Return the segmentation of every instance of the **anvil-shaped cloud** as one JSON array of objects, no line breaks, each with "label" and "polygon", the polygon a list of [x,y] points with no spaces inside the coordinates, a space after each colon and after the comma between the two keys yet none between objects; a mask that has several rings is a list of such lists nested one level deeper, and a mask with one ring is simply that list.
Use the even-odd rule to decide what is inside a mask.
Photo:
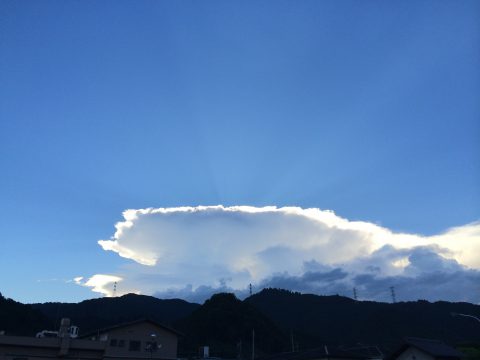
[{"label": "anvil-shaped cloud", "polygon": [[[274,286],[289,288],[293,290],[323,293],[350,293],[354,285],[368,298],[380,300],[389,285],[404,284],[421,281],[423,289],[431,282],[433,293],[425,290],[404,297],[445,298],[449,300],[461,300],[478,301],[478,298],[445,291],[445,295],[434,290],[439,288],[438,281],[448,278],[459,284],[459,277],[471,279],[463,285],[469,287],[480,278],[480,256],[480,222],[450,229],[441,234],[433,236],[399,233],[369,222],[352,221],[339,217],[333,212],[314,208],[304,209],[297,207],[199,206],[195,207],[155,208],[127,210],[123,213],[124,220],[116,224],[116,231],[112,239],[98,241],[103,249],[116,252],[121,256],[136,261],[115,275],[121,278],[124,291],[137,291],[171,297],[178,296],[193,300],[201,300],[216,291],[225,290],[243,292],[251,282],[257,287]],[[107,294],[106,284],[98,285],[92,280],[89,285]]]}]

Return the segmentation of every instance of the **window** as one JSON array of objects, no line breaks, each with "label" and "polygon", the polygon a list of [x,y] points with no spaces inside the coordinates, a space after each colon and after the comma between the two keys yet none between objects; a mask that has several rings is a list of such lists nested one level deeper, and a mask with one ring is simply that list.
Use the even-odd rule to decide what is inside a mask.
[{"label": "window", "polygon": [[140,351],[141,346],[141,342],[139,341],[130,340],[129,345],[129,351]]},{"label": "window", "polygon": [[117,339],[111,339],[110,342],[110,346],[115,347],[117,346]]},{"label": "window", "polygon": [[122,340],[118,340],[118,347],[124,347],[125,345],[125,340],[121,339]]}]

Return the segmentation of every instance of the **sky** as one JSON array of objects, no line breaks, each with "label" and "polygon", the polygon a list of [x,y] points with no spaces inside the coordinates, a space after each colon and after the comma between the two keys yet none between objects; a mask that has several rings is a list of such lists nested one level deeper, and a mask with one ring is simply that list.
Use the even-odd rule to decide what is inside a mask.
[{"label": "sky", "polygon": [[158,1],[2,0],[0,10],[0,293],[21,302],[77,301],[113,294],[113,283],[117,281],[117,296],[129,292],[201,302],[217,291],[231,291],[246,297],[250,282],[255,292],[264,287],[280,287],[303,292],[351,296],[354,286],[360,299],[389,301],[389,286],[395,286],[398,300],[418,299],[480,302],[480,206],[480,3],[476,1],[347,1],[269,0],[241,1]]}]

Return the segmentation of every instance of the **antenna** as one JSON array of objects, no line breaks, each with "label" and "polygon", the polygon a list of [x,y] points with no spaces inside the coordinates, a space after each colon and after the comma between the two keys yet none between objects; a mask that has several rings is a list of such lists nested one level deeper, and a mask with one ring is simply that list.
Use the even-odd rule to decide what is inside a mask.
[{"label": "antenna", "polygon": [[113,287],[113,297],[116,297],[117,283],[115,280]]},{"label": "antenna", "polygon": [[357,291],[355,287],[353,288],[353,292],[354,300],[356,301],[358,300]]},{"label": "antenna", "polygon": [[250,282],[249,287],[249,293],[251,297],[252,295],[252,285]]},{"label": "antenna", "polygon": [[396,303],[396,299],[395,288],[394,286],[391,286],[390,289],[392,299],[392,303]]}]

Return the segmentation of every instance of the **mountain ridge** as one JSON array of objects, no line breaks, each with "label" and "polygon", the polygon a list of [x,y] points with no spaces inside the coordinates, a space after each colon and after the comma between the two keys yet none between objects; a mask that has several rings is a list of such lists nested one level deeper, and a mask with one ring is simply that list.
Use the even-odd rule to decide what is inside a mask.
[{"label": "mountain ridge", "polygon": [[117,297],[108,297],[85,300],[78,303],[65,303],[55,302],[31,304],[32,308],[39,310],[52,321],[52,327],[57,328],[60,318],[65,317],[70,318],[72,322],[79,326],[82,333],[141,318],[149,318],[168,325],[172,325],[172,322],[189,314],[200,305],[195,303],[190,303],[181,299],[159,299],[155,297],[145,295],[129,294]]},{"label": "mountain ridge", "polygon": [[[480,306],[464,302],[456,303],[441,301],[432,303],[424,300],[412,302],[382,303],[370,301],[360,301],[336,295],[325,295],[303,294],[280,289],[265,289],[243,300],[239,300],[232,294],[225,293],[215,294],[202,305],[178,299],[160,299],[151,296],[131,294],[112,298],[98,298],[75,303],[40,303],[27,305],[0,297],[0,313],[4,317],[12,306],[16,309],[7,321],[0,319],[0,329],[12,334],[32,335],[48,326],[49,330],[57,329],[60,317],[69,317],[82,333],[141,318],[149,318],[177,329],[186,334],[179,342],[179,353],[193,355],[199,346],[210,345],[214,355],[221,356],[233,356],[251,351],[252,332],[255,328],[256,346],[259,354],[265,355],[294,349],[303,350],[328,344],[334,346],[359,344],[378,345],[387,353],[394,350],[405,336],[410,336],[439,339],[451,344],[466,342],[480,342],[480,323],[464,317],[453,317],[451,313],[464,313],[480,317]],[[17,326],[23,322],[23,327]]]}]

